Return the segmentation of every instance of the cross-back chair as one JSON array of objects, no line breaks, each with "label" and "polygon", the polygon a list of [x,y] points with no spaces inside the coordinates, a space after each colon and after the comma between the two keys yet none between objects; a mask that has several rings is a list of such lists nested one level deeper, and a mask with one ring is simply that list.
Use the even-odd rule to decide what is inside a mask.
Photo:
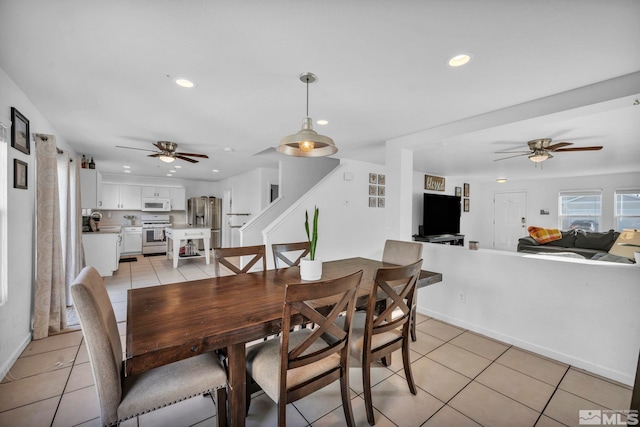
[{"label": "cross-back chair", "polygon": [[[308,241],[303,241],[303,242],[276,244],[272,244],[272,249],[275,268],[279,268],[290,267],[299,265],[301,259],[310,253],[310,245]],[[296,256],[297,254],[297,258],[293,259]]]},{"label": "cross-back chair", "polygon": [[[357,292],[362,276],[362,270],[341,278],[323,281],[286,284],[282,317],[282,333],[279,339],[270,340],[248,347],[246,357],[247,373],[278,406],[278,424],[282,427],[286,425],[286,405],[310,394],[340,379],[342,401],[347,425],[351,426],[355,425],[351,404],[349,382],[349,343],[351,335],[351,325]],[[314,301],[322,298],[331,298],[336,301],[328,314],[315,308]],[[292,325],[301,321],[309,321],[316,324],[315,329],[301,329],[291,332]],[[249,381],[247,381],[247,399],[250,399]],[[337,323],[338,318],[344,319]]]},{"label": "cross-back chair", "polygon": [[[223,265],[235,274],[241,274],[249,272],[252,267],[262,259],[262,271],[266,270],[266,250],[264,245],[256,245],[254,246],[249,246],[225,248],[218,248],[214,249],[214,263],[216,276],[220,277],[220,265]],[[230,261],[229,258],[238,257],[243,257],[245,256],[254,256],[243,267],[239,267]],[[240,265],[242,265],[242,259],[240,259]]]},{"label": "cross-back chair", "polygon": [[199,395],[217,392],[218,425],[226,425],[226,390],[227,380],[226,373],[218,357],[214,352],[206,353],[152,369],[135,375],[124,376],[123,371],[122,348],[114,311],[103,281],[98,272],[92,267],[85,267],[71,285],[71,293],[80,322],[87,348],[94,377],[99,402],[101,423],[106,426],[117,425],[123,421],[168,405]]}]

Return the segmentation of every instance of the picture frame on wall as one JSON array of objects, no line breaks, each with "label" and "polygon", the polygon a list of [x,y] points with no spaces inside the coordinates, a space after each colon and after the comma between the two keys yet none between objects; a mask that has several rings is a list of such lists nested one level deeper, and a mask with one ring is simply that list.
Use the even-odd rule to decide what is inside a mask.
[{"label": "picture frame on wall", "polygon": [[28,155],[30,154],[30,137],[29,120],[15,108],[11,106],[11,119],[12,123],[11,130],[11,146],[16,149]]},{"label": "picture frame on wall", "polygon": [[470,206],[470,199],[466,198],[465,198],[463,204],[463,208],[464,212],[469,212]]},{"label": "picture frame on wall", "polygon": [[377,186],[373,185],[369,185],[369,195],[371,196],[373,196],[377,195]]},{"label": "picture frame on wall", "polygon": [[461,197],[462,195],[462,188],[460,187],[455,187],[455,196],[457,197]]},{"label": "picture frame on wall", "polygon": [[470,197],[470,185],[468,183],[464,183],[463,188],[464,186],[464,197]]},{"label": "picture frame on wall", "polygon": [[385,206],[385,199],[384,197],[380,197],[379,199],[378,197],[378,207],[380,208],[384,208]]},{"label": "picture frame on wall", "polygon": [[13,187],[19,189],[28,189],[28,165],[27,163],[17,159],[14,159],[14,182]]},{"label": "picture frame on wall", "polygon": [[377,207],[377,198],[375,197],[369,197],[369,207]]},{"label": "picture frame on wall", "polygon": [[383,174],[378,174],[378,184],[381,185],[386,185],[386,176]]},{"label": "picture frame on wall", "polygon": [[369,173],[369,183],[372,184],[377,184],[377,179],[378,175],[374,173]]},{"label": "picture frame on wall", "polygon": [[385,196],[386,194],[385,186],[378,186],[378,196]]}]

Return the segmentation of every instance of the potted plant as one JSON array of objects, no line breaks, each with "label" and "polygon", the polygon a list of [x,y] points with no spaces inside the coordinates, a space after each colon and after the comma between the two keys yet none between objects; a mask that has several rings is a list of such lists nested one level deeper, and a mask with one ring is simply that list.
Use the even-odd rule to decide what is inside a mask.
[{"label": "potted plant", "polygon": [[307,211],[305,211],[305,229],[309,245],[309,255],[300,261],[300,272],[302,280],[320,280],[322,273],[322,262],[320,259],[316,259],[316,249],[318,237],[318,222],[319,208],[315,207],[312,230],[310,233],[309,220],[309,216]]}]

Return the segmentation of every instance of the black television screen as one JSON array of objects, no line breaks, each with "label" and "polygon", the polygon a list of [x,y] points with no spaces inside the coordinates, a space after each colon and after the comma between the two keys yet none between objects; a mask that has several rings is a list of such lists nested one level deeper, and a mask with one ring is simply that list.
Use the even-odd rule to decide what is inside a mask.
[{"label": "black television screen", "polygon": [[423,216],[423,236],[447,234],[456,234],[460,232],[461,201],[460,197],[428,193],[424,193]]}]

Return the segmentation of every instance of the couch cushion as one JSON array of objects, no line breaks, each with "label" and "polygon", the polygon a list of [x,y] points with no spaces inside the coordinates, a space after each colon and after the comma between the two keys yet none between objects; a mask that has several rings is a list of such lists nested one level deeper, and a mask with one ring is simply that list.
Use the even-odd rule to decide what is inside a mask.
[{"label": "couch cushion", "polygon": [[562,231],[562,238],[553,242],[554,247],[555,246],[559,246],[567,248],[572,248],[576,246],[575,244],[576,240],[576,233],[573,229],[569,231]]},{"label": "couch cushion", "polygon": [[575,248],[594,249],[608,252],[617,237],[617,233],[612,229],[605,233],[591,232],[585,232],[580,230],[576,232]]}]

